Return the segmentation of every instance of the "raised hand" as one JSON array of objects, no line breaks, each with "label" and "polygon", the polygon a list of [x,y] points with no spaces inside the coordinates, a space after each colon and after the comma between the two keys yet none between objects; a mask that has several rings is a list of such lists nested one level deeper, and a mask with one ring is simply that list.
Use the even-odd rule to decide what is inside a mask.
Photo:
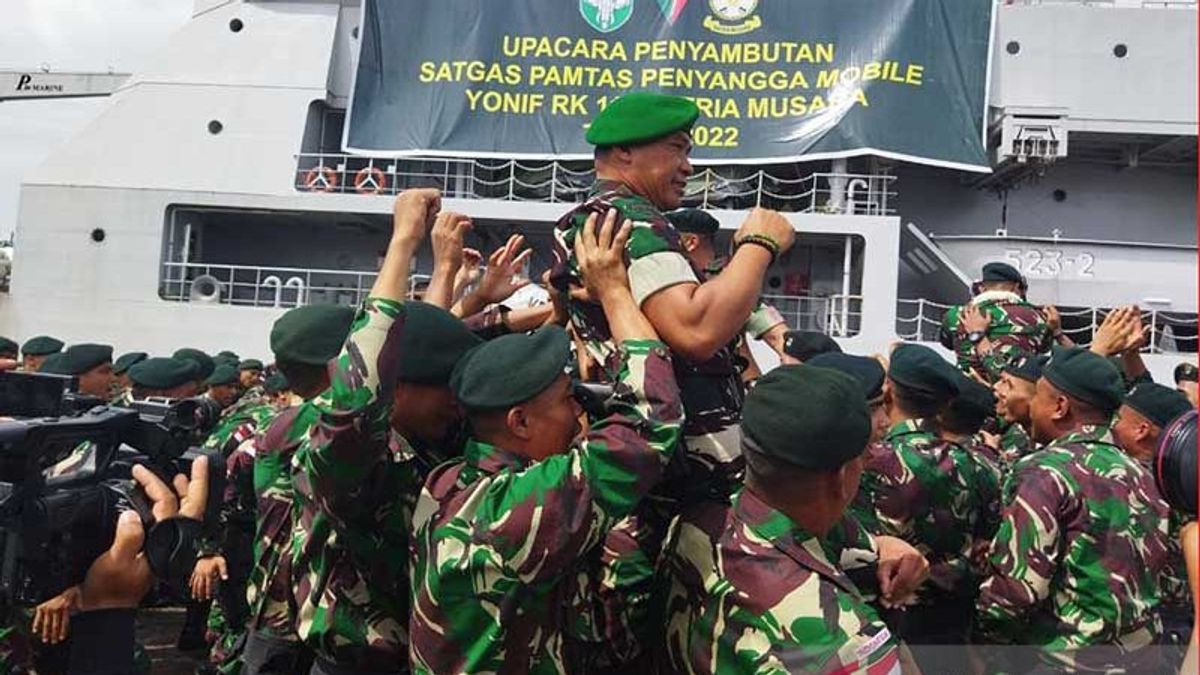
[{"label": "raised hand", "polygon": [[968,304],[964,308],[961,315],[962,327],[969,333],[985,333],[989,327],[991,322],[991,316],[981,310],[975,304]]},{"label": "raised hand", "polygon": [[786,252],[795,242],[795,231],[791,223],[777,211],[760,208],[754,208],[748,218],[734,235],[735,244],[747,236],[755,235],[768,237],[779,246],[779,253]]},{"label": "raised hand", "polygon": [[397,196],[393,209],[393,240],[406,243],[415,248],[422,241],[432,225],[441,208],[441,192],[433,188],[420,188],[403,191]]},{"label": "raised hand", "polygon": [[479,285],[477,292],[487,304],[502,302],[518,290],[529,284],[530,279],[519,277],[532,253],[532,249],[524,249],[525,239],[523,235],[511,235],[505,245],[491,254]]},{"label": "raised hand", "polygon": [[616,230],[617,209],[609,209],[597,233],[598,214],[592,213],[575,239],[576,260],[586,289],[591,298],[601,300],[608,293],[623,289],[628,293],[629,281],[624,259],[625,250],[632,228],[632,222],[626,219],[620,229]]}]

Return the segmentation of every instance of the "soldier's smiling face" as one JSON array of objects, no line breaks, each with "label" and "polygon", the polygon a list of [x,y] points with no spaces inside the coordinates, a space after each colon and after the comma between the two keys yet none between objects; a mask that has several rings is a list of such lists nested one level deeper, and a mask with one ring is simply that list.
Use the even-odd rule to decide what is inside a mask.
[{"label": "soldier's smiling face", "polygon": [[1002,373],[994,389],[997,402],[997,412],[1009,422],[1026,423],[1030,420],[1030,403],[1036,391],[1036,386],[1032,383],[1007,373]]},{"label": "soldier's smiling face", "polygon": [[525,453],[532,459],[539,461],[548,457],[566,452],[580,432],[581,426],[579,419],[582,409],[575,397],[570,378],[564,373],[549,388],[521,406],[523,412],[520,431],[513,430],[526,441]]},{"label": "soldier's smiling face", "polygon": [[678,209],[681,204],[688,178],[693,173],[689,158],[692,147],[690,135],[686,132],[680,131],[649,143],[627,148],[617,148],[616,152],[623,181],[636,192],[648,199],[663,211]]}]

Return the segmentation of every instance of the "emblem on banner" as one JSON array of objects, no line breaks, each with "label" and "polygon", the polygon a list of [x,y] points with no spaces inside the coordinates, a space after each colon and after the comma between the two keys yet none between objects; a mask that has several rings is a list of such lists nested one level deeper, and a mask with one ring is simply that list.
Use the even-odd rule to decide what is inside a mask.
[{"label": "emblem on banner", "polygon": [[758,0],[708,0],[709,7],[712,15],[705,18],[703,24],[708,30],[725,35],[735,35],[747,33],[759,28],[762,24],[761,18],[754,14],[758,4]]},{"label": "emblem on banner", "polygon": [[673,25],[676,21],[689,0],[657,0],[662,14],[669,24]]},{"label": "emblem on banner", "polygon": [[599,32],[606,33],[614,31],[622,27],[632,17],[634,6],[634,0],[579,0],[580,13],[590,26]]}]

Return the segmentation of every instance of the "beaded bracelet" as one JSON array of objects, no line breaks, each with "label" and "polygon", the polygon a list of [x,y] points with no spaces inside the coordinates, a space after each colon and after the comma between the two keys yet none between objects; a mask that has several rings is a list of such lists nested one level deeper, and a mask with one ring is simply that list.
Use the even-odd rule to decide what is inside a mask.
[{"label": "beaded bracelet", "polygon": [[748,244],[760,246],[769,251],[771,255],[771,265],[775,262],[780,252],[780,246],[774,239],[767,235],[759,234],[748,234],[740,239],[735,245],[735,251],[742,246]]}]

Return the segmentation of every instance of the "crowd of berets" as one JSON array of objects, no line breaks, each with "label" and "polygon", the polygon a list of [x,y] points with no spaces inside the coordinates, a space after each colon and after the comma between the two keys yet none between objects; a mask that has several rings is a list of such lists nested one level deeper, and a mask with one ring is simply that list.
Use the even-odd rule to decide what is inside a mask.
[{"label": "crowd of berets", "polygon": [[[717,221],[701,210],[680,209],[697,110],[685,99],[635,92],[614,101],[587,129],[596,151],[597,186],[556,225],[555,266],[543,277],[551,302],[508,310],[529,253],[518,235],[487,258],[464,246],[471,218],[443,209],[436,189],[410,189],[396,198],[392,237],[370,296],[357,308],[315,304],[286,311],[271,331],[272,363],[186,348],[164,358],[41,337],[0,343],[2,367],[76,376],[78,393],[125,405],[137,399],[206,397],[224,412],[204,443],[222,454],[227,482],[218,523],[206,523],[187,588],[191,613],[208,623],[203,640],[181,636],[181,646],[209,649],[208,673],[802,673],[1177,672],[1191,636],[1196,528],[1186,511],[1169,507],[1150,466],[1162,436],[1197,406],[1197,367],[1181,363],[1171,387],[1153,382],[1139,355],[1148,334],[1136,306],[1112,310],[1084,349],[1063,335],[1056,310],[1029,303],[1021,273],[1002,262],[985,265],[970,302],[947,312],[940,337],[953,359],[919,343],[896,343],[887,354],[852,355],[823,333],[789,330],[779,313],[758,299],[766,270],[800,236],[780,213],[755,208],[721,252],[716,245]],[[10,611],[0,672],[25,672],[43,649],[69,643],[71,673],[138,673],[131,617],[155,584],[140,557],[141,524],[123,516],[113,546],[77,585],[32,610],[32,621]],[[200,518],[205,463],[171,489],[143,471],[134,475],[164,514]],[[410,288],[412,262],[428,240],[435,267],[427,286]],[[762,373],[746,344],[751,336],[775,349],[782,365]]]}]

